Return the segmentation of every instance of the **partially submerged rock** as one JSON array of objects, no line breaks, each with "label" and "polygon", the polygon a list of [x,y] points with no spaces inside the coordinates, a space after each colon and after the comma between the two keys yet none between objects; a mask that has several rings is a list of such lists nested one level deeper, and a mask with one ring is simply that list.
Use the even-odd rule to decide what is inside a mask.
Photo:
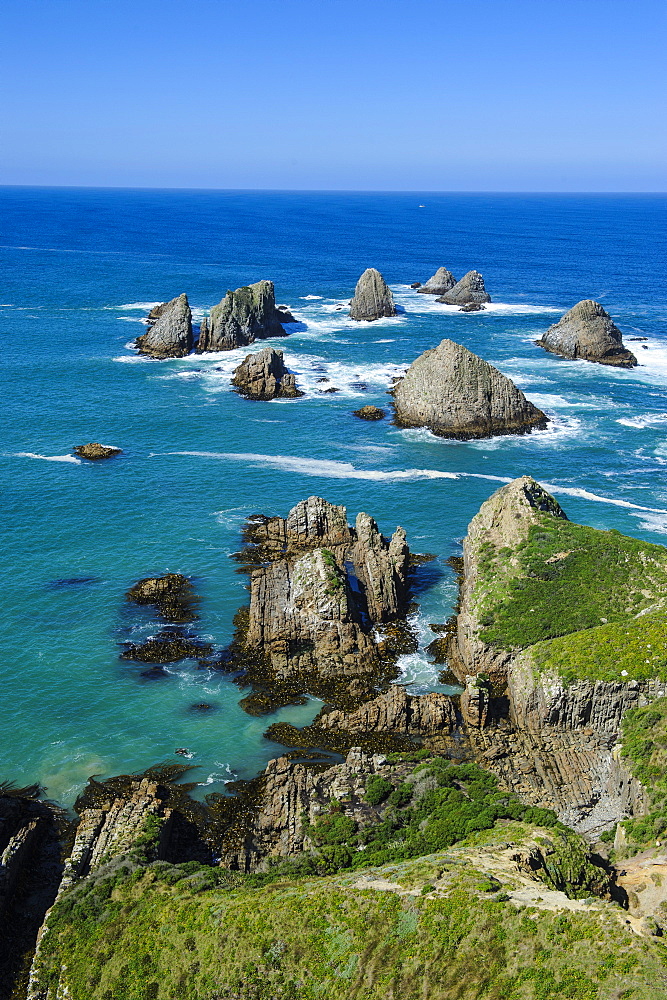
[{"label": "partially submerged rock", "polygon": [[357,410],[353,411],[353,415],[361,419],[369,421],[382,420],[385,416],[385,411],[378,407],[370,405],[366,405]]},{"label": "partially submerged rock", "polygon": [[136,339],[136,346],[141,353],[157,358],[182,357],[190,353],[193,346],[192,318],[187,295],[184,293],[169,302],[151,310],[148,320],[154,319],[146,333]]},{"label": "partially submerged rock", "polygon": [[438,295],[442,295],[447,293],[457,285],[456,279],[452,273],[444,267],[440,267],[432,277],[427,280],[424,284],[418,287],[418,291],[422,293]]},{"label": "partially submerged rock", "polygon": [[170,574],[159,577],[141,578],[127,593],[127,599],[131,602],[144,605],[152,605],[158,609],[163,617],[174,622],[184,622],[191,621],[197,617],[193,608],[198,599],[190,580],[181,574]]},{"label": "partially submerged rock", "polygon": [[394,316],[396,312],[392,294],[382,275],[374,268],[368,268],[361,276],[356,286],[354,296],[351,302],[350,312],[351,319],[359,321],[373,321],[381,318]]},{"label": "partially submerged rock", "polygon": [[474,302],[470,302],[460,307],[459,311],[466,312],[475,312],[484,310],[485,306],[480,303]]},{"label": "partially submerged rock", "polygon": [[100,443],[94,442],[79,446],[73,448],[74,453],[79,457],[94,461],[99,460],[106,459],[118,454],[122,454],[122,449],[114,447],[101,445]]},{"label": "partially submerged rock", "polygon": [[201,353],[230,350],[251,344],[258,339],[286,336],[286,332],[281,324],[295,322],[291,313],[276,306],[273,281],[264,280],[228,292],[223,300],[211,310],[210,316],[202,320],[199,339],[196,350]]},{"label": "partially submerged rock", "polygon": [[477,270],[470,270],[448,291],[436,300],[440,302],[455,305],[464,305],[470,303],[486,303],[492,300],[485,288],[483,276]]},{"label": "partially submerged rock", "polygon": [[232,383],[241,395],[254,400],[271,400],[278,397],[287,398],[297,398],[305,394],[296,387],[295,376],[288,372],[284,364],[283,352],[267,347],[254,354],[249,354],[233,373]]},{"label": "partially submerged rock", "polygon": [[525,432],[546,426],[547,416],[530,402],[511,380],[485,361],[451,340],[445,339],[435,348],[427,351],[413,362],[406,374],[392,389],[397,425],[405,427],[426,427],[439,436],[462,439],[481,438],[496,435]]},{"label": "partially submerged rock", "polygon": [[548,351],[570,359],[581,359],[617,367],[630,368],[637,365],[637,358],[623,345],[622,334],[604,308],[595,300],[582,300],[566,313],[556,324],[552,325],[536,343]]}]

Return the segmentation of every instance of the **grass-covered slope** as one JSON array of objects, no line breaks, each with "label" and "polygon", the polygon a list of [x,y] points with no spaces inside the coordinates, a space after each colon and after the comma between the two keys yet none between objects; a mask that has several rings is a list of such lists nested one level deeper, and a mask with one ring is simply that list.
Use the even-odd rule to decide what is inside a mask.
[{"label": "grass-covered slope", "polygon": [[[41,946],[40,979],[48,1000],[66,996],[71,1000],[332,1000],[556,1000],[663,1000],[667,995],[667,948],[657,939],[638,938],[626,927],[621,909],[603,901],[571,902],[511,863],[510,844],[483,834],[452,850],[380,868],[296,881],[283,880],[255,889],[250,876],[159,863],[135,873],[87,880],[57,903]],[[510,823],[501,834],[514,843],[522,838],[545,842],[552,834]]]},{"label": "grass-covered slope", "polygon": [[608,680],[667,677],[667,549],[621,535],[616,531],[602,531],[545,514],[536,516],[525,537],[515,548],[500,548],[483,541],[478,551],[478,577],[473,599],[481,627],[481,638],[492,646],[507,650],[530,648],[537,667],[552,670],[568,681],[584,678]]},{"label": "grass-covered slope", "polygon": [[632,853],[633,848],[639,849],[654,845],[657,838],[664,841],[667,830],[667,698],[660,698],[647,707],[631,709],[625,716],[622,725],[622,753],[632,772],[641,782],[649,796],[650,808],[647,815],[623,822],[628,842],[627,852]]}]

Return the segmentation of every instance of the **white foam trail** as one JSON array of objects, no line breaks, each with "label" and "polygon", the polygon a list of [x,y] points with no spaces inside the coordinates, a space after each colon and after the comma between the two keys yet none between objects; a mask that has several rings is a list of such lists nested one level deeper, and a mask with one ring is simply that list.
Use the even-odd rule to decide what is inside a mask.
[{"label": "white foam trail", "polygon": [[210,458],[229,461],[238,461],[266,466],[277,469],[326,478],[351,479],[378,481],[416,480],[421,479],[457,479],[459,474],[434,470],[424,470],[416,469],[385,471],[381,470],[362,470],[349,463],[326,460],[320,460],[289,456],[277,456],[249,453],[229,453],[194,451],[178,451],[159,454]]},{"label": "white foam trail", "polygon": [[75,456],[71,455],[66,455],[48,456],[35,453],[23,452],[13,453],[15,457],[25,457],[54,462],[63,462],[73,464],[81,464],[81,460]]},{"label": "white foam trail", "polygon": [[128,311],[137,310],[148,311],[157,306],[162,304],[161,300],[151,302],[136,302],[118,305],[102,307],[106,310]]},{"label": "white foam trail", "polygon": [[[177,456],[202,457],[225,461],[235,461],[261,465],[283,470],[324,478],[355,479],[377,481],[392,481],[428,479],[439,479],[454,480],[462,478],[476,478],[505,484],[514,481],[508,477],[466,472],[448,472],[430,469],[384,470],[362,470],[349,463],[327,460],[321,460],[290,456],[270,455],[251,453],[230,453],[199,451],[176,451],[163,453],[153,453],[148,457]],[[583,488],[563,486],[542,482],[542,486],[549,492],[644,512],[667,515],[667,509],[648,507],[625,500],[601,496]]]},{"label": "white foam trail", "polygon": [[643,429],[661,425],[667,423],[667,414],[651,413],[629,418],[620,418],[615,422],[628,427],[638,429]]},{"label": "white foam trail", "polygon": [[303,300],[320,300],[324,297],[322,296],[311,294],[299,297]]},{"label": "white foam trail", "polygon": [[[472,314],[462,313],[459,305],[447,305],[436,301],[437,296],[418,292],[405,285],[392,285],[392,289],[396,303],[400,305],[410,313],[438,313],[466,317]],[[482,315],[483,313],[513,315],[524,315],[555,314],[564,313],[565,309],[558,307],[519,303],[486,302],[482,311],[471,315]]]},{"label": "white foam trail", "polygon": [[640,519],[638,528],[660,534],[667,534],[667,514],[650,513],[652,514],[641,513],[631,515]]}]

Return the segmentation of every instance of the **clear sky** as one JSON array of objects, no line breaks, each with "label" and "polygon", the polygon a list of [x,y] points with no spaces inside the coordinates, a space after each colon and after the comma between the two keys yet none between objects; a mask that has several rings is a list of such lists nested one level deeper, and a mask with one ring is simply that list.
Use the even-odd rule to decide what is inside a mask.
[{"label": "clear sky", "polygon": [[665,132],[666,3],[656,0],[239,0],[2,0],[0,64],[0,184],[299,189],[550,191],[663,191],[667,189]]}]

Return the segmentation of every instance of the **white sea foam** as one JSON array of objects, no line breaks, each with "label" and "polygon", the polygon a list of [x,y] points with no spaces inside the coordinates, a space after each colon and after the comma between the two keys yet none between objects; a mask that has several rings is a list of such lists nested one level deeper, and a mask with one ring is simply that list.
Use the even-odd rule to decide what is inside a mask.
[{"label": "white sea foam", "polygon": [[663,413],[646,413],[648,414],[638,415],[634,417],[622,418],[617,419],[616,423],[635,429],[643,429],[658,426],[667,423],[667,414]]},{"label": "white sea foam", "polygon": [[609,398],[597,397],[587,397],[584,399],[567,399],[561,395],[557,394],[541,393],[530,393],[530,401],[542,409],[564,407],[562,408],[591,409],[598,411],[603,408],[612,407],[618,407],[618,404]]},{"label": "white sea foam", "polygon": [[151,302],[136,302],[118,305],[105,306],[103,309],[107,310],[126,311],[139,310],[148,312],[155,307],[162,304],[160,301],[155,301]]},{"label": "white sea foam", "polygon": [[[153,453],[148,457],[174,456],[197,457],[253,464],[323,478],[352,479],[393,482],[426,479],[455,480],[462,478],[475,478],[502,483],[512,482],[511,478],[480,473],[454,472],[430,469],[370,470],[359,469],[350,463],[293,456],[270,455],[254,453],[232,453],[201,451],[175,451],[162,453]],[[667,509],[644,506],[626,500],[601,496],[583,488],[542,483],[546,490],[557,495],[565,495],[648,513],[667,515]]]},{"label": "white sea foam", "polygon": [[72,455],[64,455],[48,456],[35,453],[23,452],[14,453],[15,457],[24,457],[53,462],[62,462],[72,464],[82,464],[80,459]]},{"label": "white sea foam", "polygon": [[[404,285],[393,285],[392,289],[396,303],[404,308],[408,313],[437,313],[467,317],[471,314],[461,312],[459,305],[449,305],[435,301],[437,296],[418,292]],[[518,303],[489,302],[484,304],[484,308],[481,312],[472,315],[493,314],[518,315],[557,314],[565,311],[560,307]]]},{"label": "white sea foam", "polygon": [[116,318],[120,321],[144,324],[145,322],[143,318],[139,317],[128,317],[122,316]]},{"label": "white sea foam", "polygon": [[214,761],[217,767],[223,769],[218,772],[213,772],[207,776],[206,780],[196,784],[200,787],[204,787],[212,784],[221,783],[227,784],[235,781],[237,777],[228,764],[224,764],[220,762]]},{"label": "white sea foam", "polygon": [[640,519],[638,526],[641,529],[659,534],[663,534],[667,535],[667,512],[661,514],[657,513],[646,513],[642,512],[641,514],[637,513],[631,515]]},{"label": "white sea foam", "polygon": [[575,417],[551,414],[546,429],[535,429],[524,435],[510,434],[462,442],[457,439],[440,437],[425,427],[392,429],[389,434],[398,436],[408,441],[452,447],[467,447],[485,451],[511,447],[528,447],[536,444],[541,447],[558,447],[564,441],[581,435],[582,421]]},{"label": "white sea foam", "polygon": [[320,300],[324,297],[322,296],[311,294],[299,297],[303,300]]}]

